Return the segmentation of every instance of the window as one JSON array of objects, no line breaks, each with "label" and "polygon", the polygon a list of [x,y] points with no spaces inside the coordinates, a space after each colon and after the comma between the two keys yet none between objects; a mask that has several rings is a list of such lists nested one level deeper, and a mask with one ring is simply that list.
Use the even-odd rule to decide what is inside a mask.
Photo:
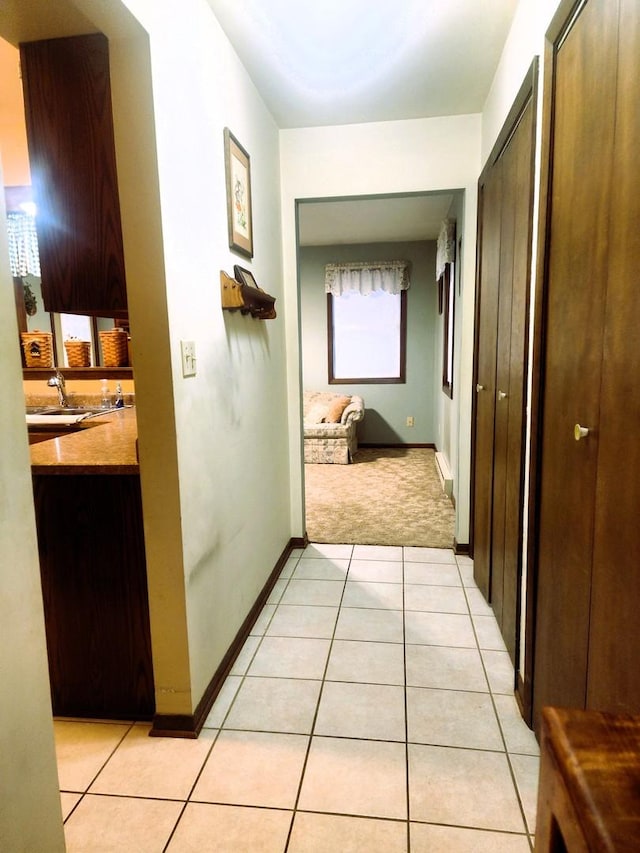
[{"label": "window", "polygon": [[406,359],[406,289],[394,294],[379,289],[366,294],[354,290],[349,290],[338,295],[327,293],[329,376],[329,384],[352,383],[404,383]]}]

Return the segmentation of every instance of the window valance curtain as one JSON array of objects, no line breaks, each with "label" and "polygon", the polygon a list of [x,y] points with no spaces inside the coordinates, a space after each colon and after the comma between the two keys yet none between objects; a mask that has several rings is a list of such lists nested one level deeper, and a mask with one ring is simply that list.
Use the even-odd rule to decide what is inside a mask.
[{"label": "window valance curtain", "polygon": [[455,220],[446,219],[442,221],[437,242],[436,269],[436,279],[439,279],[444,273],[446,264],[454,262],[455,258],[456,226]]},{"label": "window valance curtain", "polygon": [[34,217],[26,212],[7,212],[7,220],[8,240],[11,272],[14,277],[22,277],[28,275],[40,276],[40,268],[37,237]]},{"label": "window valance curtain", "polygon": [[338,296],[349,291],[356,291],[363,295],[382,290],[388,293],[397,294],[409,288],[409,261],[383,261],[381,262],[356,262],[332,264],[327,264],[325,268],[325,292]]}]

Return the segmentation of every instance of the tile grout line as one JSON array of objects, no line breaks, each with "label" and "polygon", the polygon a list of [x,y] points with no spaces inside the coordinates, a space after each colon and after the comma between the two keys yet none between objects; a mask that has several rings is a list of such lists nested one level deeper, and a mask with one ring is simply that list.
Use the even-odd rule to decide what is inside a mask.
[{"label": "tile grout line", "polygon": [[343,588],[337,610],[335,623],[333,629],[317,700],[313,718],[308,737],[308,742],[292,812],[291,820],[283,853],[287,853],[291,839],[292,834],[297,813],[302,789],[304,781],[316,724],[323,693],[327,673],[343,600],[346,588],[346,584],[353,556],[353,547],[352,545],[347,570],[343,584]]},{"label": "tile grout line", "polygon": [[[91,787],[95,782],[124,740],[136,724],[136,720],[122,726],[127,728],[118,741],[86,787],[82,792],[64,792],[67,793],[80,793],[80,797],[72,809],[63,821],[63,826],[67,821],[71,817],[89,791]],[[94,721],[88,720],[77,720],[82,724],[91,723]]]},{"label": "tile grout line", "polygon": [[[221,733],[223,730],[224,724],[234,705],[238,695],[245,681],[249,669],[259,649],[274,616],[277,608],[295,571],[295,566],[291,574],[286,580],[282,593],[275,605],[274,610],[267,622],[256,646],[248,662],[244,672],[240,678],[240,682],[236,691],[223,716],[219,726],[216,729],[216,733],[200,769],[196,776],[178,817],[163,849],[163,853],[167,850],[173,838],[183,816],[187,806],[191,802],[199,802],[190,800],[194,791]],[[299,562],[300,556],[295,564]],[[265,606],[269,603],[266,601]]]},{"label": "tile grout line", "polygon": [[[473,618],[471,618],[472,628],[476,642],[481,664],[489,690],[488,691],[493,711],[504,748],[504,752],[511,780],[515,793],[525,833],[528,843],[531,849],[531,834],[529,828],[526,814],[517,782],[516,777],[502,724],[497,708],[491,683],[488,674],[480,643]],[[463,582],[463,588],[469,611],[470,616],[472,616],[471,608],[466,588]],[[460,572],[461,581],[463,581],[462,576]]]},{"label": "tile grout line", "polygon": [[405,738],[405,774],[406,796],[406,827],[407,853],[411,852],[411,819],[410,786],[409,747],[408,702],[407,655],[406,628],[405,573],[405,552],[403,546],[402,555],[402,600],[403,604],[402,615],[403,643],[404,687]]}]

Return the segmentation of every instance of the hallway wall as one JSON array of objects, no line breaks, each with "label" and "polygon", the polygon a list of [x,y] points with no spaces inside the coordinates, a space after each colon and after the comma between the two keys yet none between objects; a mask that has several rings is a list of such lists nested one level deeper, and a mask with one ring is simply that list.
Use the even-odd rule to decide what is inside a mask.
[{"label": "hallway wall", "polygon": [[[435,241],[328,246],[304,246],[299,251],[302,330],[302,352],[304,387],[309,390],[327,390],[335,393],[358,394],[365,400],[366,416],[358,425],[358,435],[360,443],[381,444],[435,443],[436,390],[440,388],[434,384],[435,332],[437,313],[437,291],[435,277]],[[391,260],[395,259],[410,261],[410,286],[407,292],[407,337],[406,382],[399,384],[368,384],[328,385],[327,297],[325,291],[325,264],[366,260]],[[415,417],[415,427],[406,427],[407,415]]]},{"label": "hallway wall", "polygon": [[[2,677],[0,696],[0,751],[2,766],[0,777],[0,846],[6,851],[64,851],[64,843],[53,739],[52,715],[44,627],[43,608],[27,438],[24,417],[24,399],[13,286],[8,264],[0,264],[0,386],[3,392],[0,416],[0,557],[1,572],[0,619],[3,641],[0,645],[0,670]],[[6,230],[0,229],[0,257],[9,257]],[[0,219],[5,219],[4,197],[0,194]],[[33,802],[39,803],[37,819],[33,813]]]},{"label": "hallway wall", "polygon": [[[286,406],[283,318],[267,322],[220,310],[219,270],[233,274],[234,263],[251,269],[258,283],[282,302],[278,132],[274,122],[207,4],[198,0],[168,0],[160,5],[150,0],[127,0],[126,5],[149,35],[149,90],[128,95],[136,56],[128,54],[125,40],[113,45],[116,58],[122,58],[114,105],[118,162],[125,175],[123,221],[128,276],[130,269],[132,339],[140,341],[134,352],[146,533],[154,548],[148,569],[158,712],[190,713],[199,700],[291,536],[287,444],[280,439]],[[223,128],[228,127],[251,155],[254,259],[239,256],[228,248]],[[141,226],[157,233],[147,243],[160,256],[149,275],[136,204],[136,137],[128,131],[133,111],[148,103],[147,132],[158,154],[152,214]],[[182,378],[180,341],[195,341],[197,376]],[[158,429],[159,407],[165,410],[166,433],[171,436],[168,456]],[[153,357],[154,342],[166,366],[160,372]],[[176,655],[176,638],[185,650]]]},{"label": "hallway wall", "polygon": [[297,288],[295,204],[297,199],[307,199],[459,189],[465,190],[462,257],[461,261],[462,289],[456,335],[456,351],[460,353],[459,393],[453,400],[452,420],[459,425],[457,465],[453,473],[457,509],[456,540],[460,543],[468,543],[469,515],[470,433],[475,274],[476,185],[480,169],[480,114],[437,118],[340,126],[280,130],[282,194],[284,287],[287,311],[287,356],[289,376],[289,408],[291,424],[292,528],[302,527],[302,453],[300,428],[300,379],[298,367],[300,357],[299,310]]}]

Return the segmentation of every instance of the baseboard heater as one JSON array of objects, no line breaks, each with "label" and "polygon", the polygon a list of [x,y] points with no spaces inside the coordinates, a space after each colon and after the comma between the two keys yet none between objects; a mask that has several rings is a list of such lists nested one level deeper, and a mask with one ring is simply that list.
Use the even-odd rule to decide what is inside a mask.
[{"label": "baseboard heater", "polygon": [[453,488],[453,481],[451,472],[446,458],[442,452],[436,452],[435,455],[436,467],[443,491],[450,498],[452,498]]}]

